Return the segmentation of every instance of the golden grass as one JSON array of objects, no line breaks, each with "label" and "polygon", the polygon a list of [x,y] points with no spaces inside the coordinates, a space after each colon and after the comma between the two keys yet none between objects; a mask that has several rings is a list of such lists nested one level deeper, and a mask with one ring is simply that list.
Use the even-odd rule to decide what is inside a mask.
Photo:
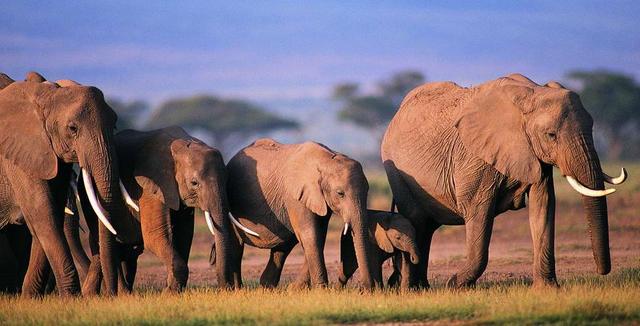
[{"label": "golden grass", "polygon": [[0,296],[0,324],[180,324],[193,325],[216,324],[257,324],[282,325],[397,322],[458,321],[475,324],[539,324],[543,323],[582,324],[602,324],[640,322],[640,269],[628,269],[608,277],[577,277],[564,281],[560,289],[536,289],[520,282],[506,282],[484,283],[476,289],[460,291],[447,290],[438,285],[435,290],[403,293],[388,290],[362,294],[357,289],[267,290],[252,287],[238,291],[192,288],[181,294],[165,294],[149,289],[139,294],[114,298],[90,298],[64,299],[54,296],[33,300],[24,300],[10,296]]}]

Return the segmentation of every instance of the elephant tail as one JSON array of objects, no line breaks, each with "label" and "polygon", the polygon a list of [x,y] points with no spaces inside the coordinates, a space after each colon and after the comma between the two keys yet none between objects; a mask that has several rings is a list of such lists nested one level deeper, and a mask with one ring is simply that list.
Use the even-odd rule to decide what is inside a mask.
[{"label": "elephant tail", "polygon": [[395,213],[396,211],[397,206],[396,204],[395,197],[392,197],[391,205],[390,210],[391,213]]}]

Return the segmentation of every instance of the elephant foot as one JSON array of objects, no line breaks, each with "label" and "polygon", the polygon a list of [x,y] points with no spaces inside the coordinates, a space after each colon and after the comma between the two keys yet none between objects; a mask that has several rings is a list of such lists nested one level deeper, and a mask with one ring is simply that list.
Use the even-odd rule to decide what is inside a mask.
[{"label": "elephant foot", "polygon": [[465,279],[458,276],[458,274],[453,274],[446,283],[446,287],[452,289],[458,289],[471,288],[475,286],[476,282],[476,280],[469,279]]},{"label": "elephant foot", "polygon": [[340,286],[341,287],[345,287],[348,281],[348,280],[345,275],[340,275],[338,279]]},{"label": "elephant foot", "polygon": [[558,289],[561,287],[560,286],[555,278],[553,279],[534,279],[533,286],[534,289],[546,290],[551,289]]},{"label": "elephant foot", "polygon": [[294,290],[303,290],[310,289],[310,283],[305,281],[295,281],[290,284],[289,284],[288,288]]}]

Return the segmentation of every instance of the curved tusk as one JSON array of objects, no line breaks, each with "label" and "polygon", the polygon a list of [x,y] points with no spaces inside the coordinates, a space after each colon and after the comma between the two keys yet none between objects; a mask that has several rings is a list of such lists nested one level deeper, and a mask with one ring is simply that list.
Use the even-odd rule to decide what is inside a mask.
[{"label": "curved tusk", "polygon": [[71,215],[75,215],[73,211],[68,207],[67,208],[66,205],[64,210],[65,214]]},{"label": "curved tusk", "polygon": [[349,230],[350,226],[348,222],[345,222],[343,232],[342,231],[343,236],[345,236]]},{"label": "curved tusk", "polygon": [[215,237],[215,233],[212,219],[209,212],[208,211],[204,211],[204,214],[205,220],[210,231],[213,236]]},{"label": "curved tusk", "polygon": [[616,191],[616,190],[612,188],[603,190],[594,190],[586,187],[579,183],[577,180],[570,176],[566,176],[566,178],[569,184],[579,193],[586,196],[593,197],[600,197],[608,195]]},{"label": "curved tusk", "polygon": [[613,178],[603,172],[604,180],[606,182],[610,184],[617,185],[622,183],[627,179],[628,175],[626,170],[623,166],[621,169],[621,174],[617,177]]},{"label": "curved tusk", "polygon": [[229,216],[233,224],[248,234],[252,235],[256,237],[260,237],[259,234],[242,225],[239,221],[235,219],[231,213],[229,213]]},{"label": "curved tusk", "polygon": [[117,235],[117,233],[107,218],[104,209],[100,204],[96,196],[94,188],[92,183],[90,174],[84,169],[82,169],[82,173],[83,181],[87,196],[92,207],[99,219],[103,224],[112,234]]},{"label": "curved tusk", "polygon": [[119,182],[119,186],[122,194],[124,198],[126,203],[137,212],[139,212],[139,207],[132,198],[131,198],[126,189],[120,179]]}]

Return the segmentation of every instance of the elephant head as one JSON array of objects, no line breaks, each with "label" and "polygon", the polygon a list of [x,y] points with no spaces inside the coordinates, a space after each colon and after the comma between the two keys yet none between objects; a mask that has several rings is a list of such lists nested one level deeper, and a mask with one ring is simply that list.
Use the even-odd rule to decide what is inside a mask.
[{"label": "elephant head", "polygon": [[417,264],[419,260],[417,245],[415,241],[416,237],[415,230],[410,221],[401,215],[392,213],[383,212],[371,213],[375,216],[369,215],[377,223],[371,225],[376,245],[385,252],[391,254],[398,250],[409,254],[410,259],[413,264]]},{"label": "elephant head", "polygon": [[85,182],[93,188],[94,181],[98,192],[93,191],[93,207],[103,223],[112,233],[122,230],[117,236],[124,242],[130,241],[136,236],[127,231],[127,220],[123,218],[125,210],[124,202],[118,185],[119,173],[116,161],[116,153],[113,144],[113,131],[117,117],[114,111],[106,104],[102,92],[94,87],[80,86],[60,87],[56,83],[42,82],[44,78],[36,73],[28,73],[26,82],[15,82],[8,85],[2,90],[0,98],[0,110],[2,114],[0,121],[0,128],[6,131],[0,135],[0,148],[6,159],[18,166],[33,177],[48,180],[57,176],[58,164],[65,163],[78,163],[85,177]]},{"label": "elephant head", "polygon": [[[368,183],[360,163],[344,155],[333,152],[323,146],[316,143],[304,143],[299,153],[300,157],[293,158],[298,162],[304,163],[304,166],[294,166],[287,182],[293,198],[301,202],[314,213],[319,216],[325,216],[332,212],[341,216],[345,224],[344,234],[350,229],[353,234],[357,260],[361,268],[361,279],[365,287],[372,287],[381,284],[381,276],[373,266],[376,261],[370,246],[369,233],[367,222],[367,208]],[[323,147],[319,151],[318,146]]]},{"label": "elephant head", "polygon": [[521,75],[516,74],[478,86],[465,100],[465,106],[455,124],[465,148],[491,165],[502,174],[525,184],[533,184],[542,180],[545,166],[556,166],[575,189],[582,194],[597,268],[600,274],[607,274],[610,270],[607,206],[604,196],[616,190],[604,188],[604,182],[620,183],[627,177],[624,168],[621,178],[612,178],[603,173],[593,142],[592,131],[593,120],[582,104],[578,95],[554,81],[541,86]]}]

